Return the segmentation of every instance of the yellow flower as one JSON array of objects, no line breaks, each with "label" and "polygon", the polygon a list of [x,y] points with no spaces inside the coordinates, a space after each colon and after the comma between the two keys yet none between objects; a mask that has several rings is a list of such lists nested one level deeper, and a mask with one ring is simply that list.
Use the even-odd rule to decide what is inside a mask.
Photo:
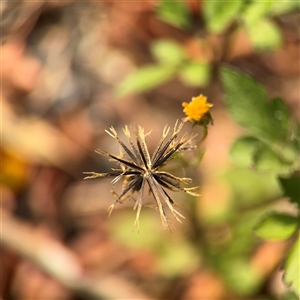
[{"label": "yellow flower", "polygon": [[207,126],[210,123],[212,123],[212,118],[209,111],[210,109],[213,105],[207,102],[207,98],[201,94],[197,97],[193,97],[191,103],[183,102],[182,105],[184,107],[183,112],[188,116],[182,120],[185,122],[188,121],[194,122],[195,124]]}]

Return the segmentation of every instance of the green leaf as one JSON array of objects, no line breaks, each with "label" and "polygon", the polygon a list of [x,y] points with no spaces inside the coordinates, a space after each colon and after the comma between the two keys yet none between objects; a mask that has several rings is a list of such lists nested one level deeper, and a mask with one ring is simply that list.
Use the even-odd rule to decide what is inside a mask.
[{"label": "green leaf", "polygon": [[284,268],[285,271],[284,278],[285,283],[289,285],[291,289],[295,292],[298,297],[300,296],[300,237],[299,235],[296,241],[292,247],[287,257],[286,262]]},{"label": "green leaf", "polygon": [[190,28],[191,24],[191,18],[187,5],[185,1],[178,1],[160,0],[157,9],[156,8],[156,13],[159,19],[174,26],[179,28],[186,29]]},{"label": "green leaf", "polygon": [[[299,156],[300,150],[300,123],[297,123],[294,119],[291,123],[291,138],[294,148],[298,154]],[[300,161],[299,159],[299,163],[300,165]]]},{"label": "green leaf", "polygon": [[266,145],[262,144],[261,145],[256,151],[254,154],[253,158],[253,162],[256,170],[259,171],[265,171],[279,173],[285,173],[289,172],[290,173],[293,169],[293,165],[289,162],[283,161],[281,157]]},{"label": "green leaf", "polygon": [[257,25],[268,12],[272,6],[274,0],[263,0],[265,1],[257,0],[252,0],[248,6],[247,6],[242,15],[242,18],[246,24],[246,26],[251,27]]},{"label": "green leaf", "polygon": [[250,77],[244,74],[239,73],[227,68],[223,68],[221,71],[221,78],[225,93],[225,101],[228,107],[229,112],[236,122],[246,129],[257,138],[266,143],[273,143],[281,145],[286,144],[288,133],[286,129],[278,119],[276,116],[278,113],[278,109],[276,109],[276,114],[267,97],[266,92],[262,84],[261,84]]},{"label": "green leaf", "polygon": [[153,65],[149,65],[139,69],[135,72],[131,74],[127,77],[117,86],[116,91],[117,96],[121,97],[131,93],[139,93],[151,90],[164,83],[171,79],[174,75],[175,71],[175,68],[171,66]]},{"label": "green leaf", "polygon": [[247,27],[247,31],[249,35],[250,39],[252,43],[256,49],[264,51],[277,49],[282,43],[282,37],[281,32],[277,25],[275,23],[268,20],[260,20],[260,21],[251,26]]},{"label": "green leaf", "polygon": [[279,180],[282,188],[286,197],[289,197],[291,202],[297,203],[297,204],[300,209],[300,179],[299,175],[294,174],[289,177],[279,177]]},{"label": "green leaf", "polygon": [[235,20],[237,15],[241,8],[244,1],[242,0],[228,1],[218,1],[206,0],[203,4],[203,11],[204,17],[208,30],[215,33],[219,33],[223,31],[231,22]]},{"label": "green leaf", "polygon": [[161,40],[154,42],[151,46],[151,51],[159,63],[163,64],[176,66],[182,62],[185,58],[185,54],[181,46],[177,42],[168,40]]},{"label": "green leaf", "polygon": [[295,233],[299,226],[297,218],[291,215],[282,213],[272,212],[265,215],[259,220],[254,229],[257,236],[264,239],[276,241],[280,240],[284,240],[289,238]]},{"label": "green leaf", "polygon": [[186,63],[186,64],[182,66],[179,72],[180,80],[181,78],[182,82],[189,86],[203,86],[207,85],[210,79],[210,65],[207,63],[203,63],[190,61]]},{"label": "green leaf", "polygon": [[245,136],[237,139],[231,147],[230,152],[230,154],[234,161],[241,166],[250,167],[253,165],[254,154],[261,145],[261,142],[257,139],[251,136]]},{"label": "green leaf", "polygon": [[265,18],[265,17],[271,10],[274,3],[279,1],[271,0],[264,1],[258,0],[253,0],[247,7],[242,15],[242,19],[244,20],[248,34],[255,48],[259,50],[265,51],[277,49],[282,43],[282,35],[279,29],[276,24]]},{"label": "green leaf", "polygon": [[281,126],[285,129],[287,130],[290,124],[290,113],[288,108],[284,101],[280,98],[278,97],[274,97],[270,102],[270,106],[273,112],[275,118],[280,125]]},{"label": "green leaf", "polygon": [[271,172],[276,174],[283,173],[287,174],[293,171],[294,169],[293,161],[287,161],[283,160],[281,155],[279,155],[275,152],[267,145],[255,138],[250,136],[240,138],[235,141],[230,150],[230,154],[234,162],[243,167],[253,168],[257,171],[264,172]]}]

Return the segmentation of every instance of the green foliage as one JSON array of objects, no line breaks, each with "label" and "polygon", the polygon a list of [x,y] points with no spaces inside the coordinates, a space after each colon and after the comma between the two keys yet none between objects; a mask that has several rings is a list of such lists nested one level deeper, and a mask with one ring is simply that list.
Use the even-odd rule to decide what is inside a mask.
[{"label": "green foliage", "polygon": [[300,254],[300,235],[298,235],[298,237],[296,241],[290,250],[289,254],[288,254],[284,268],[285,271],[284,280],[290,287],[295,293],[299,298],[300,296]]},{"label": "green foliage", "polygon": [[251,265],[245,260],[240,259],[231,262],[231,268],[235,270],[235,272],[228,272],[227,280],[229,286],[240,294],[243,295],[249,295],[259,288],[260,284],[260,279],[251,267]]},{"label": "green foliage", "polygon": [[157,65],[149,65],[141,68],[137,70],[124,79],[118,86],[115,93],[119,96],[123,96],[132,93],[143,92],[155,88],[160,85],[169,80],[174,76],[175,70],[173,66]]},{"label": "green foliage", "polygon": [[254,159],[254,154],[255,154],[257,150],[262,144],[258,139],[252,136],[244,136],[237,139],[232,146],[230,150],[230,154],[233,160],[239,165],[245,167],[252,167],[254,163],[253,161]]},{"label": "green foliage", "polygon": [[[221,33],[225,31],[231,23],[239,23],[240,18],[242,20],[249,32],[252,32],[253,37],[253,41],[258,43],[258,37],[254,36],[256,32],[261,37],[260,31],[253,29],[258,27],[259,24],[269,23],[268,21],[270,17],[285,14],[300,9],[300,4],[296,1],[284,1],[268,0],[264,1],[258,0],[252,0],[248,1],[244,0],[240,0],[230,1],[231,0],[217,1],[205,0],[203,3],[201,12],[203,15],[208,31],[214,33]],[[187,1],[181,0],[176,0],[172,1],[166,0],[160,0],[156,12],[158,17],[165,22],[182,29],[189,29],[192,25],[192,16],[188,9]],[[260,49],[264,49],[263,44],[253,44]],[[272,33],[272,28],[264,29],[265,32]],[[265,36],[266,40],[271,41],[272,37]],[[274,42],[273,46],[274,48],[278,46]],[[278,35],[278,30],[273,29]]]},{"label": "green foliage", "polygon": [[235,20],[237,15],[241,8],[244,1],[242,0],[228,1],[214,1],[206,0],[203,4],[203,13],[206,24],[208,30],[215,33],[219,33],[225,30],[229,24]]},{"label": "green foliage", "polygon": [[278,97],[274,97],[276,98],[271,99],[270,104],[271,108],[274,113],[275,117],[283,128],[283,129],[287,131],[289,129],[290,117],[290,113],[286,105],[282,99]]},{"label": "green foliage", "polygon": [[263,143],[260,147],[259,146],[253,156],[253,164],[256,170],[266,172],[264,171],[279,173],[285,173],[289,172],[291,167],[289,163],[286,163],[282,157],[282,155],[279,155],[273,150],[268,146],[264,144]]},{"label": "green foliage", "polygon": [[299,174],[294,174],[287,177],[279,177],[279,180],[281,185],[284,192],[284,195],[289,198],[290,201],[297,204],[299,209],[300,207],[300,179]]},{"label": "green foliage", "polygon": [[182,48],[179,44],[174,41],[170,40],[160,40],[153,43],[151,47],[151,51],[153,55],[157,60],[157,64],[148,65],[141,67],[133,73],[129,75],[117,86],[116,93],[119,96],[124,96],[128,94],[133,93],[145,92],[155,88],[170,80],[175,76],[178,69],[185,59],[185,54]]},{"label": "green foliage", "polygon": [[[290,128],[290,116],[287,108],[283,101],[279,98],[269,100],[263,86],[259,83],[250,77],[224,67],[221,71],[221,78],[225,93],[225,100],[229,112],[235,121],[247,130],[253,136],[238,141],[233,147],[231,152],[241,159],[245,147],[250,146],[245,155],[249,155],[243,160],[254,164],[257,169],[278,172],[286,172],[291,171],[296,168],[297,162],[296,158],[297,154],[297,150],[291,138],[293,134]],[[248,156],[252,153],[252,157]]]},{"label": "green foliage", "polygon": [[230,153],[232,158],[238,165],[251,168],[257,171],[262,172],[267,172],[281,173],[285,173],[290,171],[290,164],[288,164],[275,152],[267,145],[256,138],[252,136],[244,136],[237,139],[233,144],[231,148]]},{"label": "green foliage", "polygon": [[[241,17],[245,25],[245,28],[249,35],[251,41],[254,47],[258,50],[265,51],[277,49],[281,45],[282,41],[282,37],[281,32],[277,25],[268,18],[268,15],[274,14],[274,8],[276,11],[276,4],[280,3],[281,6],[285,2],[281,1],[267,0],[269,1],[252,0],[245,8],[243,12]],[[287,7],[282,9],[282,13],[292,8],[289,4]],[[277,12],[279,13],[280,9],[277,8]]]},{"label": "green foliage", "polygon": [[196,61],[187,58],[183,50],[182,46],[174,41],[168,40],[160,40],[153,43],[151,47],[151,51],[153,55],[157,60],[157,64],[143,66],[125,78],[118,86],[116,90],[117,96],[123,96],[132,93],[146,92],[159,86],[172,79],[173,77],[178,76],[184,84],[191,86],[204,86],[209,82],[210,76],[210,65],[207,63],[203,63]]},{"label": "green foliage", "polygon": [[181,0],[174,1],[164,0],[160,0],[157,8],[156,11],[157,16],[162,20],[176,27],[178,27],[184,29],[188,29],[191,25],[191,20],[189,12],[185,1],[179,1]]},{"label": "green foliage", "polygon": [[207,63],[202,63],[194,61],[189,61],[182,65],[182,67],[179,72],[179,76],[183,83],[184,83],[189,86],[204,86],[209,83],[210,77],[210,65]]},{"label": "green foliage", "polygon": [[[244,0],[236,0],[232,1],[228,0],[221,1],[205,0],[201,8],[201,13],[206,24],[207,34],[224,34],[231,24],[234,24],[245,29],[254,48],[260,51],[268,51],[277,49],[282,43],[282,37],[280,29],[270,17],[282,14],[299,8],[297,1],[281,1],[269,0],[265,1],[257,0],[248,1]],[[167,40],[153,41],[150,49],[157,62],[156,64],[141,67],[135,72],[124,79],[119,85],[116,92],[118,96],[124,96],[131,93],[142,93],[156,88],[177,76],[185,85],[193,87],[204,87],[209,83],[211,76],[211,61],[200,62],[189,58],[180,44],[175,41]],[[189,6],[187,2],[183,0],[160,0],[156,9],[156,14],[158,18],[167,23],[186,31],[194,27],[193,21],[194,17],[189,10]],[[265,97],[264,92],[259,93],[258,88],[252,92],[252,96],[258,93],[259,97],[256,104],[262,103],[261,108],[264,106],[271,106],[273,105],[259,99]],[[267,120],[271,112],[269,108],[266,111],[267,115],[261,116],[260,125],[263,125],[263,119]],[[281,123],[273,128],[273,132],[282,125]],[[209,43],[209,39],[204,36],[203,40]],[[271,134],[270,129],[265,132]],[[265,126],[272,125],[273,121]],[[244,119],[243,115],[240,119]]]},{"label": "green foliage", "polygon": [[185,54],[183,50],[179,44],[174,41],[170,40],[158,40],[151,45],[151,51],[153,55],[160,64],[165,65],[169,65],[176,66],[180,64],[185,58]]},{"label": "green foliage", "polygon": [[298,219],[295,217],[288,214],[273,212],[264,215],[257,223],[255,227],[255,232],[257,236],[264,239],[273,240],[284,240],[290,238],[296,231],[298,227]]},{"label": "green foliage", "polygon": [[[279,184],[274,174],[252,172],[254,171],[246,168],[232,168],[222,176],[223,181],[229,188],[228,200],[226,202],[226,214],[218,215],[219,219],[206,222],[209,226],[205,235],[209,237],[208,241],[209,245],[208,255],[204,261],[220,274],[228,287],[239,295],[250,296],[261,288],[262,282],[261,278],[249,261],[260,241],[254,238],[253,229],[256,223],[256,218],[261,218],[268,208],[271,199],[276,199],[281,196],[281,192]],[[218,206],[212,197],[211,201],[213,206]],[[218,232],[218,236],[213,236],[213,232]],[[200,221],[203,222],[203,217]]]},{"label": "green foliage", "polygon": [[260,1],[262,0],[252,0],[249,4],[244,10],[243,15],[242,13],[242,18],[246,24],[247,27],[251,27],[257,25],[268,12],[272,6],[274,0]]},{"label": "green foliage", "polygon": [[225,93],[225,99],[229,112],[236,122],[246,129],[257,138],[268,143],[276,143],[285,142],[287,135],[287,133],[285,128],[276,117],[274,110],[268,101],[266,91],[262,85],[250,77],[227,68],[223,68],[221,71],[221,78]]},{"label": "green foliage", "polygon": [[249,35],[251,41],[255,48],[259,50],[270,50],[277,49],[282,43],[282,36],[280,30],[276,24],[266,19],[261,20],[250,27],[246,28]]},{"label": "green foliage", "polygon": [[281,14],[295,9],[298,6],[292,0],[291,3],[282,1],[266,0],[268,1],[253,0],[248,2],[243,0],[229,1],[212,1],[206,0],[203,4],[203,14],[208,31],[214,33],[221,33],[225,31],[231,23],[239,24],[240,19],[244,22],[240,26],[244,26],[249,35],[251,41],[254,47],[258,50],[264,51],[269,50],[274,50],[280,46],[282,42],[282,36],[278,27],[269,19],[269,15]]},{"label": "green foliage", "polygon": [[[289,214],[277,212],[269,212],[261,216],[254,226],[255,232],[258,237],[274,241],[279,241],[288,239],[296,234],[300,227],[299,221],[300,193],[299,162],[299,124],[292,126],[293,123],[289,111],[282,99],[278,98],[269,100],[263,86],[248,76],[238,73],[224,67],[221,72],[221,78],[225,92],[225,100],[229,111],[234,120],[248,131],[252,135],[239,138],[233,145],[231,149],[231,154],[235,162],[243,166],[247,166],[258,171],[271,172],[280,184],[283,194],[288,198],[290,202],[297,204],[297,216]],[[299,236],[287,257],[285,267],[285,281],[298,296],[300,287],[299,278],[300,270],[299,259]],[[266,6],[270,3],[261,4],[261,7],[258,3],[256,9],[260,8],[260,14],[263,15],[266,11]],[[249,18],[248,22],[252,22],[249,14]]]}]

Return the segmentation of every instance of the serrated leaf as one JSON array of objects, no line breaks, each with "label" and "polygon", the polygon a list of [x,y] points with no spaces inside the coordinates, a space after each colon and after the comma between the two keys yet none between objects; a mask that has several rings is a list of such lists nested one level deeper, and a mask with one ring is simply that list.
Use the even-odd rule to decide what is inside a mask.
[{"label": "serrated leaf", "polygon": [[284,278],[285,283],[295,292],[298,297],[300,297],[300,237],[299,235],[296,241],[292,247],[287,257],[286,262],[284,268],[285,271]]},{"label": "serrated leaf", "polygon": [[183,83],[190,86],[203,86],[207,85],[210,79],[210,65],[207,63],[193,62],[191,61],[182,66],[179,72],[179,76]]},{"label": "serrated leaf", "polygon": [[185,58],[185,54],[181,47],[177,42],[168,40],[161,40],[154,42],[151,46],[151,51],[159,63],[163,64],[176,66],[181,63],[184,59]]},{"label": "serrated leaf", "polygon": [[148,91],[155,88],[169,80],[173,77],[175,72],[175,68],[169,66],[155,65],[149,65],[151,66],[146,66],[139,69],[135,72],[131,74],[127,77],[117,86],[116,91],[117,96],[124,96],[131,93],[139,93],[143,92]]},{"label": "serrated leaf", "polygon": [[262,84],[261,84],[247,75],[239,73],[227,68],[223,68],[221,71],[221,78],[225,93],[225,101],[228,107],[229,112],[236,122],[245,128],[257,138],[268,144],[269,143],[277,143],[281,145],[286,143],[288,134],[286,129],[278,120],[275,116],[273,109],[268,100],[266,92]]},{"label": "serrated leaf", "polygon": [[244,1],[243,0],[227,1],[216,1],[206,0],[203,4],[203,12],[206,25],[209,31],[216,33],[220,33],[235,19],[237,14],[241,8]]},{"label": "serrated leaf", "polygon": [[259,220],[254,229],[257,236],[261,238],[274,241],[285,240],[291,237],[295,233],[299,226],[297,218],[291,215],[282,213],[272,212],[265,215]]},{"label": "serrated leaf", "polygon": [[247,31],[249,35],[251,41],[255,48],[259,50],[273,50],[278,48],[282,43],[282,35],[280,30],[276,24],[268,20],[260,20],[260,21],[251,26],[247,27]]},{"label": "serrated leaf", "polygon": [[261,145],[261,142],[257,139],[251,136],[245,136],[237,139],[231,147],[230,152],[230,154],[234,161],[238,164],[242,166],[248,167],[252,166],[253,162],[254,155],[257,150]]},{"label": "serrated leaf", "polygon": [[187,5],[185,1],[178,1],[160,0],[158,6],[156,10],[156,13],[159,19],[176,27],[184,29],[188,29],[191,25],[191,18]]},{"label": "serrated leaf", "polygon": [[289,177],[283,178],[285,177],[279,177],[279,180],[282,188],[286,197],[289,197],[291,202],[297,203],[297,204],[300,209],[300,179],[299,175],[296,175],[296,174]]}]

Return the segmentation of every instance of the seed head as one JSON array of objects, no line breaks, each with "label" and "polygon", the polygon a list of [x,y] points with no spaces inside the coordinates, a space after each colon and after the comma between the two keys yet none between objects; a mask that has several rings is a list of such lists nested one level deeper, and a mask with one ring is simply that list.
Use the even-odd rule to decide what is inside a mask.
[{"label": "seed head", "polygon": [[83,179],[110,177],[114,177],[111,184],[114,184],[120,180],[124,180],[121,192],[119,195],[115,193],[116,198],[108,210],[110,215],[116,204],[124,201],[135,192],[139,192],[139,195],[135,201],[134,209],[137,210],[134,226],[139,227],[139,219],[143,201],[144,191],[147,185],[155,201],[155,205],[159,212],[163,226],[170,229],[170,222],[167,217],[165,211],[165,207],[168,207],[176,219],[180,222],[185,217],[174,208],[175,203],[168,194],[166,190],[181,191],[194,196],[199,196],[194,190],[198,187],[187,188],[183,186],[191,182],[191,178],[186,178],[178,177],[161,169],[172,157],[176,153],[185,150],[194,148],[190,143],[191,138],[188,134],[184,134],[181,138],[177,138],[183,126],[183,123],[178,124],[177,121],[171,133],[169,125],[164,127],[162,136],[153,154],[150,156],[146,142],[146,136],[150,133],[146,133],[142,127],[138,127],[135,132],[131,133],[127,126],[123,129],[127,142],[126,144],[120,139],[115,129],[112,127],[106,132],[119,143],[122,149],[122,155],[118,156],[99,149],[96,150],[97,153],[110,158],[118,163],[119,169],[111,169],[111,172],[106,173],[84,172],[89,175]]}]

